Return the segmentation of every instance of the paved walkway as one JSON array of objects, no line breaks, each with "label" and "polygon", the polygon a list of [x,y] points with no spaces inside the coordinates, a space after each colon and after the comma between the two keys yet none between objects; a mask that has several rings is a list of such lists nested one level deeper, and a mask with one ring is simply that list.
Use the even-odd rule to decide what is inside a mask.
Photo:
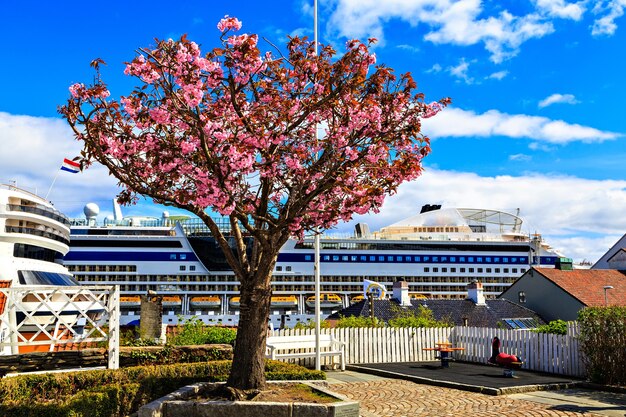
[{"label": "paved walkway", "polygon": [[435,417],[470,416],[517,417],[568,416],[572,417],[585,416],[626,416],[626,395],[603,393],[604,397],[598,391],[569,390],[493,396],[447,388],[414,383],[406,380],[393,379],[349,371],[343,372],[328,372],[327,377],[332,390],[360,402],[361,417],[398,417],[431,416]]}]

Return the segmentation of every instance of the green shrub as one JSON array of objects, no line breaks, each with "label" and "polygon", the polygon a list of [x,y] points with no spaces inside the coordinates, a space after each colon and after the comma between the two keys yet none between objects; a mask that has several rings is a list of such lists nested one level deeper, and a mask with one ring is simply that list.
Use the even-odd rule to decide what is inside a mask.
[{"label": "green shrub", "polygon": [[[307,322],[297,322],[293,328],[296,329],[315,329],[317,323],[313,320],[307,320]],[[326,321],[321,321],[320,324],[320,328],[323,329],[330,328],[330,323]]]},{"label": "green shrub", "polygon": [[595,382],[614,385],[626,385],[626,379],[626,329],[626,307],[610,306],[612,307],[592,307],[581,310],[578,315],[579,331],[579,342],[589,378]]},{"label": "green shrub", "polygon": [[560,320],[554,320],[545,325],[540,326],[533,330],[534,332],[541,333],[545,333],[561,335],[566,335],[568,326],[567,322],[559,319]]},{"label": "green shrub", "polygon": [[448,318],[440,320],[436,320],[432,311],[423,305],[419,305],[417,309],[406,309],[393,305],[391,310],[394,317],[388,321],[389,327],[408,327],[412,328],[431,327],[452,327],[453,325],[452,320]]},{"label": "green shrub", "polygon": [[376,318],[367,317],[363,316],[353,316],[345,317],[341,316],[337,322],[336,327],[339,328],[356,328],[369,327],[367,328],[376,327],[383,327],[385,323]]},{"label": "green shrub", "polygon": [[216,326],[207,326],[200,320],[195,317],[192,317],[179,326],[174,335],[168,338],[168,344],[175,345],[192,345],[215,344],[228,344],[233,345],[236,338],[236,329]]},{"label": "green shrub", "polygon": [[[118,417],[130,415],[142,405],[154,400],[189,384],[206,381],[213,382],[226,380],[230,372],[231,361],[214,361],[216,362],[123,368],[118,370],[102,370],[17,376],[0,380],[0,416],[23,417]],[[318,371],[312,371],[297,365],[274,361],[266,361],[266,379],[271,380],[282,380],[325,379],[325,373]]]}]

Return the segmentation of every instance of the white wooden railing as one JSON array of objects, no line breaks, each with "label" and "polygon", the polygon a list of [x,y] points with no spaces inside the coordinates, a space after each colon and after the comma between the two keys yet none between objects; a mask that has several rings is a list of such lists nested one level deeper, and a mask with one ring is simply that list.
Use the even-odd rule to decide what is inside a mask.
[{"label": "white wooden railing", "polygon": [[[445,341],[451,342],[454,347],[463,347],[464,351],[455,352],[454,357],[459,360],[485,364],[491,355],[491,342],[494,336],[500,337],[501,345],[500,351],[520,356],[524,362],[523,369],[580,377],[586,376],[578,346],[576,325],[570,325],[568,335],[557,335],[533,332],[529,330],[513,330],[467,327],[441,328],[362,328],[322,329],[322,334],[331,334],[337,339],[346,343],[346,363],[352,364],[435,361],[435,352],[423,348],[434,347],[436,342]],[[271,332],[273,336],[314,334],[314,330],[306,329],[285,329]],[[314,359],[291,360],[306,366],[314,366]],[[330,358],[324,358],[324,365],[332,363]]]},{"label": "white wooden railing", "polygon": [[77,346],[94,344],[104,342],[108,343],[108,368],[113,369],[119,368],[119,286],[22,286],[9,288],[0,288],[0,298],[3,302],[0,311],[0,355],[15,355],[32,348],[53,352],[68,346]]}]

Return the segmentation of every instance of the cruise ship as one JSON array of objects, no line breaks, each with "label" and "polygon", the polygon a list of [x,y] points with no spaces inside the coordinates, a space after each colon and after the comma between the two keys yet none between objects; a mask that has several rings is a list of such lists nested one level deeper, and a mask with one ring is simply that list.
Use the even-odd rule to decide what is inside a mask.
[{"label": "cruise ship", "polygon": [[[531,266],[551,267],[561,255],[546,244],[538,234],[530,235],[522,233],[522,221],[519,216],[501,211],[480,209],[446,208],[436,205],[426,205],[414,216],[373,232],[364,224],[358,224],[351,235],[324,234],[321,238],[321,305],[323,314],[330,314],[359,300],[365,279],[378,282],[390,288],[399,277],[407,282],[414,297],[443,298],[465,298],[467,283],[476,280],[483,282],[486,297],[496,297]],[[136,322],[140,309],[140,295],[152,290],[163,297],[164,323],[177,323],[180,319],[195,316],[207,323],[234,325],[238,322],[239,284],[207,227],[198,219],[164,213],[161,218],[135,217],[122,217],[120,208],[114,203],[114,215],[98,221],[99,208],[94,204],[85,205],[85,218],[72,220],[70,250],[63,262],[82,284],[118,284],[121,290],[122,324]],[[270,319],[275,326],[289,327],[313,317],[314,295],[314,239],[310,237],[301,241],[290,240],[281,249],[272,278],[273,295]],[[226,232],[228,223],[225,219],[221,224]]]},{"label": "cruise ship", "polygon": [[0,293],[0,354],[17,353],[17,344],[8,342],[11,336],[16,337],[16,332],[10,331],[9,323],[13,323],[22,340],[36,341],[42,343],[19,347],[19,352],[42,350],[49,350],[49,344],[45,345],[53,329],[58,333],[60,321],[65,326],[73,326],[79,319],[78,308],[82,308],[97,315],[103,312],[102,306],[76,299],[76,286],[80,285],[63,265],[63,257],[69,252],[70,234],[70,219],[58,211],[51,203],[33,193],[9,184],[0,184],[0,288],[14,288],[27,287],[31,290],[44,287],[48,290],[63,289],[46,295],[31,291],[15,297],[14,304],[10,304],[5,293]]}]

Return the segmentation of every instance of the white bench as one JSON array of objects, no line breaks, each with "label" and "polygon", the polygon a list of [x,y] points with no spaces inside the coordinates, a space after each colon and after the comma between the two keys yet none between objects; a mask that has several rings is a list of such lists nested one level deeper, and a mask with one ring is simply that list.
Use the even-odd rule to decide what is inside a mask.
[{"label": "white bench", "polygon": [[[299,358],[316,357],[315,346],[316,348],[316,339],[315,335],[305,335],[303,336],[271,336],[267,338],[266,347],[266,358],[277,360],[282,359]],[[345,343],[336,339],[331,335],[320,335],[320,356],[339,356],[341,370],[345,370],[345,358],[344,349]],[[302,352],[303,348],[312,351]]]}]

